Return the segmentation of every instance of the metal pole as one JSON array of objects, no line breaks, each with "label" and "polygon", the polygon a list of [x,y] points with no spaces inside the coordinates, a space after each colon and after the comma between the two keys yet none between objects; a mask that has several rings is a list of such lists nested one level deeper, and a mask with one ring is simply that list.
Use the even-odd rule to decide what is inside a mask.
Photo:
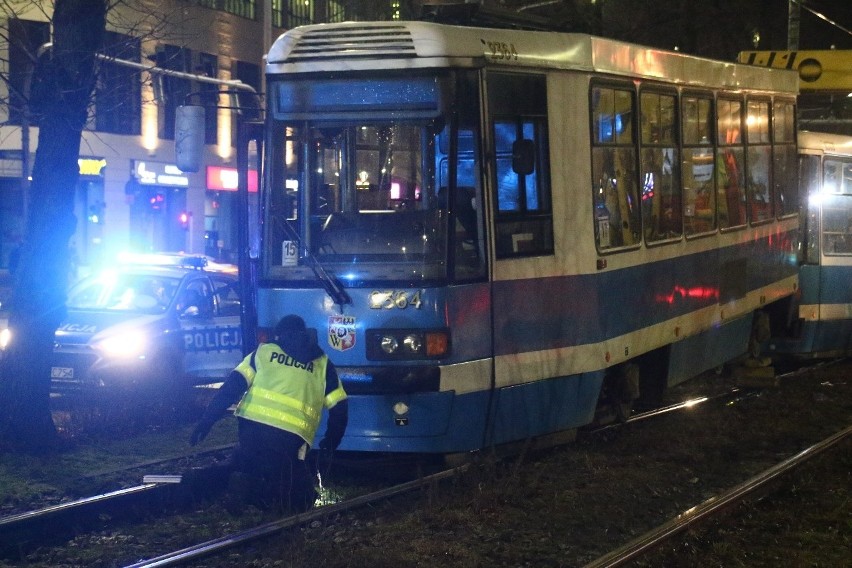
[{"label": "metal pole", "polygon": [[788,44],[787,49],[791,51],[795,51],[799,49],[800,14],[800,6],[798,0],[788,0]]},{"label": "metal pole", "polygon": [[254,266],[250,257],[249,224],[252,220],[249,217],[249,146],[252,141],[261,144],[263,129],[263,124],[246,122],[238,119],[237,165],[238,175],[237,217],[239,221],[237,229],[239,282],[240,288],[240,308],[243,354],[248,355],[257,347],[257,318],[255,292],[255,279]]}]

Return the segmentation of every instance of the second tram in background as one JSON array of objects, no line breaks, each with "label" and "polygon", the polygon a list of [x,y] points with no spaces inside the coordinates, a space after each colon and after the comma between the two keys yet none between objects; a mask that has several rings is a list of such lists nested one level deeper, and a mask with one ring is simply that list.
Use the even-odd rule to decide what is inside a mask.
[{"label": "second tram in background", "polygon": [[268,115],[266,119],[256,314],[261,328],[271,328],[282,314],[301,314],[335,363],[351,399],[349,424],[342,450],[456,453],[521,440],[591,424],[602,405],[625,417],[634,398],[658,395],[662,390],[748,352],[758,313],[784,314],[797,285],[796,74],[698,58],[584,35],[467,28],[415,22],[363,22],[299,27],[280,36],[267,56]]},{"label": "second tram in background", "polygon": [[774,355],[787,355],[803,358],[849,355],[852,351],[852,137],[814,132],[800,132],[798,138],[802,214],[801,218],[802,252],[800,271],[800,290],[789,313],[787,325],[777,330],[769,344],[769,352]]}]

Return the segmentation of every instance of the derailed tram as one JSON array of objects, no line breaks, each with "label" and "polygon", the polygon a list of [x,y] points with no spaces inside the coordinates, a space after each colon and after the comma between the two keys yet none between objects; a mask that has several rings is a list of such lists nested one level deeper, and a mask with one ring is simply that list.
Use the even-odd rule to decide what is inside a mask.
[{"label": "derailed tram", "polygon": [[776,330],[768,344],[768,352],[774,356],[801,359],[847,356],[852,352],[852,137],[836,134],[802,131],[798,137],[800,182],[802,206],[801,228],[802,242],[799,290],[785,326]]},{"label": "derailed tram", "polygon": [[757,313],[785,312],[767,308],[788,301],[797,288],[796,74],[698,58],[585,35],[456,27],[422,22],[359,22],[299,27],[281,35],[269,52],[266,65],[268,104],[263,155],[262,219],[256,302],[259,327],[270,329],[281,315],[294,312],[303,317],[337,367],[350,398],[350,422],[341,450],[395,452],[463,452],[563,431],[591,423],[602,404],[625,418],[636,397],[651,398],[667,388],[747,352]]}]

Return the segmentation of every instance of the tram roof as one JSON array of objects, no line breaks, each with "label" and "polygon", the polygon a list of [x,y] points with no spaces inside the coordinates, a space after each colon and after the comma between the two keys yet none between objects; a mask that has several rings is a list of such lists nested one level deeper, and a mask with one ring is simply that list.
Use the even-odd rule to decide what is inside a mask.
[{"label": "tram roof", "polygon": [[275,41],[267,56],[266,71],[270,75],[291,73],[461,67],[522,67],[575,70],[630,77],[664,80],[680,85],[705,86],[798,93],[798,75],[792,71],[764,68],[710,59],[583,34],[464,27],[425,22],[351,22],[302,26],[287,31]]}]

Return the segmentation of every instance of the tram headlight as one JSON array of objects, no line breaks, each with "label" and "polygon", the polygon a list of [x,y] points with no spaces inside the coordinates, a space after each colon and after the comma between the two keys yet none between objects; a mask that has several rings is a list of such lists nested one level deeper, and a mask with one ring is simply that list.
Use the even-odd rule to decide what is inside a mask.
[{"label": "tram headlight", "polygon": [[422,338],[418,335],[411,334],[406,336],[403,341],[405,348],[412,353],[418,354],[422,351],[423,345]]},{"label": "tram headlight", "polygon": [[445,330],[429,330],[395,329],[371,330],[367,329],[366,333],[367,339],[367,358],[371,360],[409,360],[438,359],[448,357],[450,350],[449,332]]},{"label": "tram headlight", "polygon": [[394,354],[397,350],[399,346],[399,342],[394,336],[390,335],[386,335],[381,337],[380,342],[381,350],[385,353],[389,355]]}]

